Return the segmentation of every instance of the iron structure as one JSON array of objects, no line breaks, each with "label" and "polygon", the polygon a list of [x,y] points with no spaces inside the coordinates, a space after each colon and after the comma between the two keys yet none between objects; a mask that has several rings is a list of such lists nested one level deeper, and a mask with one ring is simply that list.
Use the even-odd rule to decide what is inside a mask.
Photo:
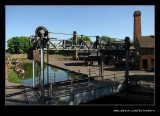
[{"label": "iron structure", "polygon": [[[116,41],[112,42],[108,41],[108,42],[99,41],[99,36],[88,36],[91,37],[96,37],[96,42],[84,41],[83,37],[87,35],[77,35],[77,36],[81,36],[81,38],[80,40],[75,42],[75,40],[65,40],[61,39],[53,38],[50,37],[50,33],[54,34],[58,34],[71,35],[75,36],[77,33],[71,34],[59,33],[49,32],[45,27],[41,26],[40,26],[36,29],[35,34],[35,35],[30,36],[30,42],[32,42],[32,49],[35,50],[40,50],[41,52],[41,95],[42,105],[44,102],[44,63],[44,50],[55,50],[74,51],[96,51],[100,53],[100,62],[101,66],[100,67],[100,72],[103,80],[104,71],[103,73],[104,61],[103,54],[107,52],[108,51],[116,51],[120,52],[122,51],[126,51],[126,73],[125,80],[128,85],[129,64],[129,57],[130,41],[129,37],[126,37],[124,40],[120,41]],[[53,44],[52,42],[55,41],[59,41],[59,43]],[[47,64],[49,59],[48,58],[48,53],[47,56]],[[32,75],[35,76],[35,75],[36,74]],[[32,60],[34,61],[34,59]],[[34,64],[34,62],[32,63]],[[34,67],[36,66],[32,66]],[[34,68],[33,69],[34,72]],[[48,75],[48,72],[47,73]]]}]

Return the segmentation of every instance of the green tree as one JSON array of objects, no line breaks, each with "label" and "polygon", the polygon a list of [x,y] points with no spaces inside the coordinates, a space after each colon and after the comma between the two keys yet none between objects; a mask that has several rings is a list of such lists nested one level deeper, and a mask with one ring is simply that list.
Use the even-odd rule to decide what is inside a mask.
[{"label": "green tree", "polygon": [[134,46],[134,41],[130,41],[131,45]]},{"label": "green tree", "polygon": [[83,37],[84,41],[91,41],[90,37],[85,36]]},{"label": "green tree", "polygon": [[101,41],[108,42],[109,40],[112,41],[116,41],[116,39],[105,36],[103,36],[98,39]]},{"label": "green tree", "polygon": [[20,37],[13,37],[7,41],[7,47],[8,47],[7,51],[13,53],[27,53],[28,49],[32,46],[30,42],[29,41],[29,37],[22,36]]},{"label": "green tree", "polygon": [[[91,38],[86,36],[84,36],[83,39],[85,41],[91,41]],[[81,37],[77,37],[77,43],[80,39],[81,41]],[[69,40],[73,40],[73,37],[72,37],[70,38],[69,39]]]}]

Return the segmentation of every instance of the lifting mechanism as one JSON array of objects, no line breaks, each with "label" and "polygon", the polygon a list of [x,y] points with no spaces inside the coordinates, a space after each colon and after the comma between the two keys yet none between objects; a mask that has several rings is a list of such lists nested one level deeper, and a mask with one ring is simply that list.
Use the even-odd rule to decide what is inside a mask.
[{"label": "lifting mechanism", "polygon": [[[94,42],[90,42],[84,41],[83,37],[87,35],[77,35],[77,33],[71,34],[59,33],[49,32],[45,27],[41,26],[39,26],[35,31],[35,35],[30,36],[30,42],[32,43],[33,57],[30,57],[31,60],[33,60],[33,87],[35,87],[35,64],[36,60],[42,61],[41,62],[41,101],[43,105],[44,103],[44,93],[45,95],[44,88],[44,48],[48,49],[47,50],[47,65],[49,62],[48,55],[48,51],[51,50],[65,50],[74,51],[76,50],[81,51],[81,50],[85,52],[86,51],[92,51],[90,50],[96,51],[100,53],[100,72],[103,80],[104,70],[103,72],[104,62],[104,58],[103,56],[104,52],[109,51],[116,51],[114,50],[122,51],[126,51],[126,66],[125,81],[127,85],[128,83],[129,75],[129,49],[131,44],[130,43],[130,39],[131,38],[127,37],[123,40],[121,40],[126,42],[118,42],[120,43],[112,42],[107,42],[99,41],[99,36],[88,36],[91,37],[96,37],[96,41]],[[54,34],[74,35],[82,37],[81,38],[80,40],[75,42],[75,40],[66,40],[54,38],[50,38],[49,34],[51,33]],[[48,66],[47,69],[47,82],[49,82],[49,77]],[[55,45],[50,41],[58,41],[60,42],[56,45]],[[39,49],[40,51],[40,56],[39,53]]]}]

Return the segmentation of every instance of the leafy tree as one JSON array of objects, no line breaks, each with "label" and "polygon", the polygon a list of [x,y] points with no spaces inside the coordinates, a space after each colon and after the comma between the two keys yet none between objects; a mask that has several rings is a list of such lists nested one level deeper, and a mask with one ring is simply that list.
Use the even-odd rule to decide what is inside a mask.
[{"label": "leafy tree", "polygon": [[130,41],[131,45],[134,46],[134,41]]},{"label": "leafy tree", "polygon": [[[90,37],[84,36],[83,39],[85,41],[91,41]],[[81,41],[81,37],[77,37],[77,43],[80,39]],[[72,37],[70,38],[69,39],[69,40],[73,40],[73,37]]]},{"label": "leafy tree", "polygon": [[7,51],[13,53],[27,53],[28,49],[32,46],[30,42],[29,41],[29,37],[22,36],[20,37],[13,37],[7,41],[7,47],[8,47]]},{"label": "leafy tree", "polygon": [[85,36],[83,37],[84,41],[91,41],[90,37]]},{"label": "leafy tree", "polygon": [[98,39],[101,41],[107,42],[110,41],[116,41],[116,39],[105,36],[103,36]]}]

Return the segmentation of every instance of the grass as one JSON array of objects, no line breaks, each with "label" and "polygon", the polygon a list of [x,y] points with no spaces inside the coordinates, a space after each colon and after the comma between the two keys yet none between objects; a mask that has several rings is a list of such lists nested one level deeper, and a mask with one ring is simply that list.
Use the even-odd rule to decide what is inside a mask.
[{"label": "grass", "polygon": [[10,61],[11,61],[15,58],[10,57]]},{"label": "grass", "polygon": [[[23,58],[18,58],[19,61],[28,60],[30,60],[25,57],[21,57]],[[10,57],[10,61],[13,61],[14,58],[12,57]]]},{"label": "grass", "polygon": [[19,84],[19,77],[18,79],[19,76],[17,72],[15,72],[12,68],[8,76],[8,81],[11,82]]},{"label": "grass", "polygon": [[27,58],[19,58],[19,61],[28,60]]}]

